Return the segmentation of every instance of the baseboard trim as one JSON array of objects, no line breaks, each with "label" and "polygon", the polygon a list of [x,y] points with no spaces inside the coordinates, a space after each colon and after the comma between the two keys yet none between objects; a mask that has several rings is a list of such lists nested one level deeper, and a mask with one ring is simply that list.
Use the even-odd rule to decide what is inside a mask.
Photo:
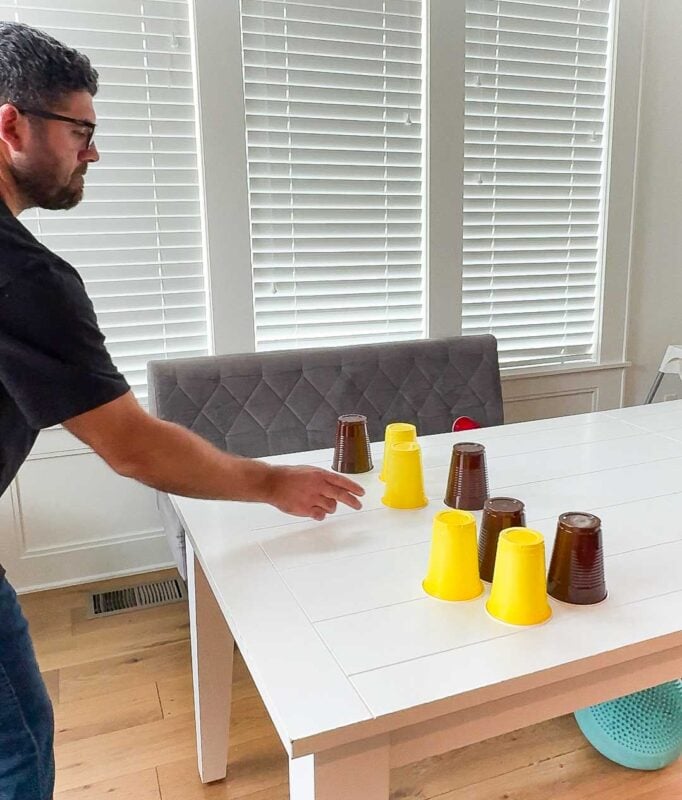
[{"label": "baseboard trim", "polygon": [[60,581],[47,582],[28,586],[16,590],[18,595],[22,595],[59,588],[65,588],[71,586],[75,586],[117,578],[144,574],[161,570],[176,568],[175,562],[164,562],[157,564],[145,565],[144,567],[111,571]]}]

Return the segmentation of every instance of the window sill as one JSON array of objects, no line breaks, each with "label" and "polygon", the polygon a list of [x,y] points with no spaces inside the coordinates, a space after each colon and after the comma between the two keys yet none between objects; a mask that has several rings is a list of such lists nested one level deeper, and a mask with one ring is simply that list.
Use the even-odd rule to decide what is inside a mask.
[{"label": "window sill", "polygon": [[505,382],[536,377],[548,377],[557,375],[574,374],[579,374],[589,372],[596,372],[610,370],[624,370],[631,366],[631,362],[627,361],[620,362],[605,362],[601,363],[589,362],[577,363],[565,366],[548,367],[548,366],[537,367],[501,368],[500,372],[502,381]]}]

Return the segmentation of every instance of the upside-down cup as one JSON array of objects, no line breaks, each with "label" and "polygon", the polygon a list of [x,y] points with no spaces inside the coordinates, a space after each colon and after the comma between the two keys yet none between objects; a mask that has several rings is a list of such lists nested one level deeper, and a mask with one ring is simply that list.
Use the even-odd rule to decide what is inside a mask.
[{"label": "upside-down cup", "polygon": [[503,530],[499,537],[496,561],[490,596],[486,604],[487,611],[494,617],[508,624],[525,626],[539,624],[550,618],[552,612],[547,599],[544,539],[541,533],[525,527],[517,527]]},{"label": "upside-down cup", "polygon": [[424,488],[423,472],[420,445],[415,442],[405,442],[392,445],[392,451],[389,460],[385,491],[381,501],[387,506],[397,509],[415,509],[425,507],[428,502]]},{"label": "upside-down cup", "polygon": [[413,424],[397,422],[386,426],[382,469],[379,478],[385,482],[388,469],[388,463],[391,453],[391,448],[393,444],[416,441],[416,428]]},{"label": "upside-down cup", "polygon": [[561,601],[574,604],[587,605],[600,602],[606,598],[607,594],[604,570],[604,561],[601,520],[592,514],[577,512],[569,512],[560,515],[548,575],[548,591],[551,596]]},{"label": "upside-down cup", "polygon": [[470,417],[466,416],[459,416],[453,423],[452,428],[452,432],[459,432],[481,428],[481,425],[476,421]]},{"label": "upside-down cup", "polygon": [[335,471],[343,473],[356,474],[367,472],[371,470],[373,466],[370,449],[366,416],[358,414],[338,416],[335,446],[332,467]]},{"label": "upside-down cup", "polygon": [[426,593],[440,599],[451,601],[464,601],[474,599],[483,593],[483,585],[479,577],[476,538],[476,522],[472,514],[466,511],[452,510],[439,512],[434,519],[430,554],[427,575],[422,584]]},{"label": "upside-down cup", "polygon": [[452,508],[466,510],[481,510],[489,494],[485,449],[482,444],[467,442],[454,444],[452,453],[448,481],[444,500],[445,504]]},{"label": "upside-down cup", "polygon": [[479,570],[481,579],[492,583],[499,535],[505,529],[515,527],[524,527],[526,522],[523,502],[514,498],[505,497],[487,498],[484,504],[478,547]]}]

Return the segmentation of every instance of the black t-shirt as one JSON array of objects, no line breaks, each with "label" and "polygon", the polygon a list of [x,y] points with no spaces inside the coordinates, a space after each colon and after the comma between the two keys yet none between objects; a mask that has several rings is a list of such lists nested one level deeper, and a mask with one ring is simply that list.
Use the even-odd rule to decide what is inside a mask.
[{"label": "black t-shirt", "polygon": [[[39,431],[118,398],[130,390],[127,382],[114,366],[104,344],[104,338],[98,326],[93,307],[80,277],[74,268],[40,244],[0,200],[0,496],[4,493],[29,453]],[[4,573],[0,565],[0,579]]]}]

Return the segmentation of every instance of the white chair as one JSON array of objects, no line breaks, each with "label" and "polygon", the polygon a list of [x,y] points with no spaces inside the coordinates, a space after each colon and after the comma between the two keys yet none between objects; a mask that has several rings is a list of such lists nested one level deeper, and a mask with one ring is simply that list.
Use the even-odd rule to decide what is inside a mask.
[{"label": "white chair", "polygon": [[645,404],[649,404],[653,402],[656,393],[665,373],[678,374],[682,380],[682,345],[669,345],[665,353],[658,372],[646,397]]}]

